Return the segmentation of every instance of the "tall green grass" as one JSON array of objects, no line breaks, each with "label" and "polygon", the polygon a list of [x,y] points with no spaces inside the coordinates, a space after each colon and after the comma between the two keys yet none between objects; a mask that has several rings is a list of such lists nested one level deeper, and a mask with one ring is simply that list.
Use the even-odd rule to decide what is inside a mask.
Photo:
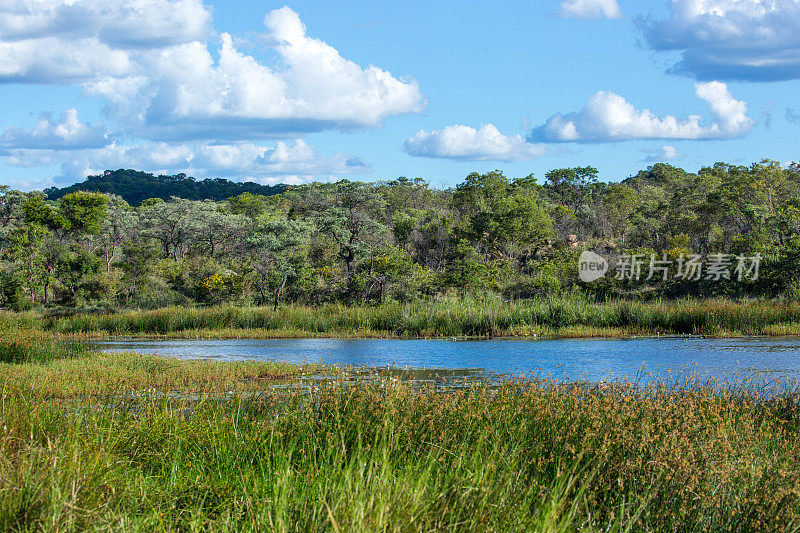
[{"label": "tall green grass", "polygon": [[457,530],[518,531],[743,531],[795,529],[800,519],[800,411],[795,393],[769,401],[746,390],[659,384],[640,389],[624,384],[598,386],[518,380],[493,389],[474,387],[443,393],[433,389],[412,389],[391,381],[323,386],[309,392],[265,390],[259,397],[207,395],[193,401],[145,395],[139,402],[111,406],[113,398],[80,397],[79,402],[47,396],[21,384],[6,383],[0,409],[0,528],[7,530],[47,530],[380,531]]},{"label": "tall green grass", "polygon": [[128,391],[145,389],[162,393],[202,391],[221,392],[257,390],[268,384],[311,373],[325,373],[329,370],[319,365],[297,365],[264,361],[242,361],[230,362],[195,360],[183,360],[133,352],[101,352],[83,337],[54,334],[35,330],[0,330],[0,381],[11,382],[39,393],[47,398],[88,396],[95,397],[111,396]]},{"label": "tall green grass", "polygon": [[55,360],[80,357],[91,353],[92,349],[89,343],[84,339],[78,336],[56,335],[36,330],[0,329],[0,363],[43,363]]},{"label": "tall green grass", "polygon": [[412,387],[392,379],[356,382],[333,380],[286,388],[282,382],[315,369],[254,362],[184,361],[132,353],[100,353],[87,348],[78,339],[32,331],[2,330],[0,344],[11,356],[0,368],[0,529],[14,531],[132,530],[209,531],[275,530],[343,531],[466,530],[517,531],[716,531],[795,530],[800,524],[800,399],[797,384],[785,382],[775,396],[765,394],[766,380],[725,387],[710,383],[655,381],[643,386],[623,382],[594,385],[554,381],[511,380],[494,387],[472,385],[448,390]]},{"label": "tall green grass", "polygon": [[688,334],[718,336],[773,334],[800,334],[800,304],[792,302],[764,301],[735,302],[727,300],[687,300],[644,302],[617,300],[599,303],[573,296],[554,299],[510,302],[499,300],[441,299],[404,304],[391,303],[373,307],[333,305],[317,307],[289,306],[274,312],[271,308],[245,307],[182,308],[175,307],[146,311],[124,311],[115,313],[81,314],[63,318],[6,314],[1,320],[62,333],[87,333],[108,335],[254,336],[297,337],[320,336],[377,336],[410,337],[552,335],[581,336],[647,334]]}]

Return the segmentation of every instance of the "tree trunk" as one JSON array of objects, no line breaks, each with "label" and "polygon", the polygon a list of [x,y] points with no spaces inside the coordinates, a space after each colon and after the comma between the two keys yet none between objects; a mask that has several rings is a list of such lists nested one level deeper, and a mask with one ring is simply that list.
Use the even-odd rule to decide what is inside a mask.
[{"label": "tree trunk", "polygon": [[288,278],[288,274],[284,274],[282,282],[276,291],[274,300],[273,311],[277,311],[279,302],[280,296]]}]

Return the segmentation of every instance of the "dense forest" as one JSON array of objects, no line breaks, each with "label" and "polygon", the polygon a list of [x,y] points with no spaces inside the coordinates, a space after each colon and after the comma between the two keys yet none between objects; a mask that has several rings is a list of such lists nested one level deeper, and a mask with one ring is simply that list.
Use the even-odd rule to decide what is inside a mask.
[{"label": "dense forest", "polygon": [[175,197],[193,200],[224,200],[246,192],[267,196],[280,193],[287,189],[285,185],[268,186],[250,182],[235,182],[220,178],[216,179],[206,179],[198,181],[184,174],[170,175],[155,175],[141,171],[120,169],[115,171],[107,170],[101,175],[88,176],[85,181],[62,188],[53,187],[43,190],[48,199],[57,200],[68,194],[79,191],[96,192],[119,196],[132,206],[138,206],[142,201],[153,198],[169,199]]},{"label": "dense forest", "polygon": [[[440,295],[523,299],[578,291],[590,298],[626,297],[633,298],[704,296],[800,298],[800,167],[766,160],[747,167],[718,163],[693,174],[666,164],[655,165],[620,183],[601,182],[594,167],[552,169],[539,184],[532,175],[512,180],[499,171],[471,174],[455,188],[436,189],[420,178],[368,183],[346,181],[286,187],[270,195],[222,187],[209,199],[201,199],[208,183],[191,181],[185,190],[178,187],[136,186],[138,197],[130,190],[139,173],[106,173],[104,192],[69,190],[23,193],[0,185],[0,307],[21,309],[44,306],[109,308],[229,303],[279,306],[289,301],[303,303],[408,301]],[[612,259],[635,253],[644,258],[710,257],[715,254],[758,254],[762,259],[758,278],[726,277],[683,279],[673,274],[638,280],[606,276],[592,283],[579,282],[577,262],[582,250],[592,250]]]}]

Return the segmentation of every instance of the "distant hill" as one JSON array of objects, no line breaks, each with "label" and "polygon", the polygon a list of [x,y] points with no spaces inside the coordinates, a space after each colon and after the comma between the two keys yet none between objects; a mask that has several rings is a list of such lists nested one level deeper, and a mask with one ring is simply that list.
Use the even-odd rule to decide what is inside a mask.
[{"label": "distant hill", "polygon": [[286,185],[265,186],[251,182],[235,182],[220,178],[197,180],[184,174],[170,175],[155,175],[141,171],[120,169],[115,171],[107,170],[102,175],[88,176],[85,181],[63,188],[52,187],[44,190],[49,199],[56,200],[67,194],[77,191],[99,192],[119,195],[134,207],[149,198],[158,198],[167,199],[172,196],[193,200],[203,200],[208,199],[219,201],[247,192],[267,196],[281,193],[287,189]]}]

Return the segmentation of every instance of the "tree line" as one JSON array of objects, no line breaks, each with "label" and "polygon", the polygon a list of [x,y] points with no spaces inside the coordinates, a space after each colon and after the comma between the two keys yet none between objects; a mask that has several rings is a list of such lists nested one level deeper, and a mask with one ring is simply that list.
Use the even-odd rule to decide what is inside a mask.
[{"label": "tree line", "polygon": [[[747,166],[718,163],[693,174],[667,164],[657,164],[620,183],[602,182],[593,166],[549,170],[540,184],[532,175],[511,180],[500,171],[473,173],[455,187],[439,190],[420,178],[367,183],[346,180],[286,187],[271,196],[245,191],[223,200],[201,200],[176,197],[146,199],[134,206],[117,194],[74,190],[52,199],[40,191],[25,193],[0,185],[0,307],[26,309],[41,306],[90,307],[131,307],[231,303],[279,306],[289,301],[313,305],[329,302],[365,304],[426,298],[447,294],[461,297],[478,294],[515,299],[542,297],[574,291],[594,298],[709,296],[794,298],[800,296],[800,164],[785,166],[766,160]],[[676,258],[685,254],[761,254],[761,276],[754,280],[616,279],[610,275],[592,283],[580,283],[577,270],[578,255],[589,248],[612,257],[627,254]]]},{"label": "tree line", "polygon": [[70,193],[80,191],[100,192],[117,195],[133,206],[137,206],[146,199],[159,198],[167,200],[174,196],[181,198],[197,200],[222,200],[246,192],[253,194],[270,195],[286,191],[286,185],[267,186],[251,182],[235,182],[222,178],[197,180],[182,173],[174,175],[157,175],[129,169],[106,170],[103,174],[89,176],[82,182],[61,188],[51,187],[43,191],[49,199],[56,200]]}]

